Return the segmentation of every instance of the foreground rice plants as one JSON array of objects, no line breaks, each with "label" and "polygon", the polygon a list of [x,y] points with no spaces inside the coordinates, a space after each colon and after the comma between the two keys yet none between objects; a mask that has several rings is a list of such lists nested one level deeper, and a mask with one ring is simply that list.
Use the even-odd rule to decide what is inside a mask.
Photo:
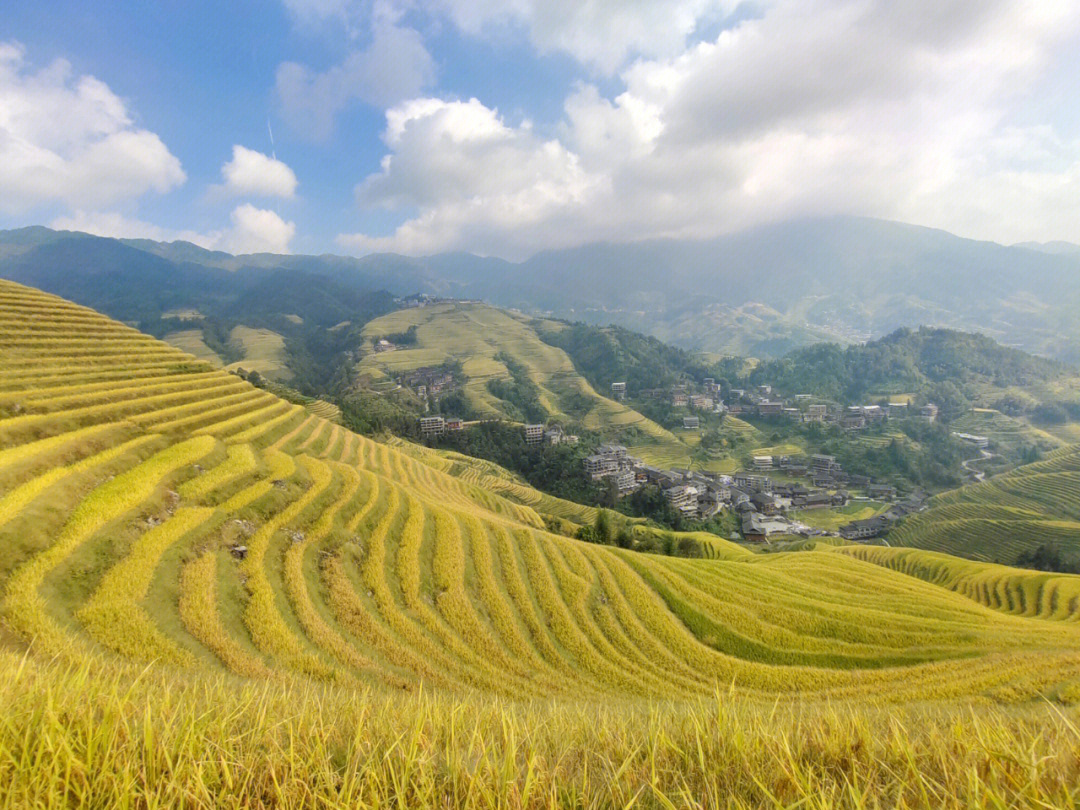
[{"label": "foreground rice plants", "polygon": [[[1080,577],[1038,575],[915,550],[850,548],[759,555],[713,536],[700,536],[709,560],[673,559],[584,544],[545,531],[545,516],[588,522],[589,510],[539,494],[497,467],[400,443],[373,442],[61,299],[0,281],[0,332],[0,674],[0,806],[368,807],[719,806],[1065,806],[1076,801],[1080,672]],[[1043,502],[1071,514],[1075,457],[1061,453],[1027,470],[1014,492],[1028,494],[1037,475]],[[1034,519],[1001,491],[986,520]],[[956,521],[978,506],[964,496],[938,503]]]},{"label": "foreground rice plants", "polygon": [[722,692],[684,703],[528,703],[450,697],[428,692],[409,696],[314,686],[300,681],[241,681],[217,675],[183,676],[154,668],[141,670],[95,662],[67,666],[4,653],[0,658],[0,806],[253,808],[496,807],[666,808],[1073,807],[1080,798],[1080,713],[1043,704],[1021,709],[960,706],[889,708],[866,703],[760,705]]}]

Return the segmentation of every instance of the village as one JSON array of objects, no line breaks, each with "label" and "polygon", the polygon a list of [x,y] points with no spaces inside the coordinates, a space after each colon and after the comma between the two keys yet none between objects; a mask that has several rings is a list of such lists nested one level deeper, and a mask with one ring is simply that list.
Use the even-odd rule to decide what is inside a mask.
[{"label": "village", "polygon": [[[673,510],[689,521],[707,521],[726,510],[736,517],[740,540],[767,544],[778,538],[837,536],[854,542],[875,539],[886,533],[895,521],[926,508],[928,496],[919,489],[901,498],[895,486],[845,471],[833,455],[753,455],[747,470],[726,474],[680,468],[664,469],[646,463],[619,443],[603,443],[582,460],[585,474],[595,482],[603,482],[617,500],[646,487],[657,487]],[[915,409],[906,402],[841,407],[801,394],[779,399],[768,384],[751,390],[729,389],[727,405],[715,380],[706,379],[698,391],[687,385],[642,391],[640,396],[668,399],[673,407],[686,407],[691,413],[682,419],[683,431],[701,430],[702,413],[767,416],[837,425],[847,431],[859,431],[880,420],[914,418],[932,422],[938,418],[938,407],[930,403]],[[859,503],[881,507],[875,515],[839,525],[835,531],[798,520],[798,513],[808,510],[840,510]],[[561,426],[536,423],[522,426],[527,445],[578,443],[578,436],[565,432]],[[469,425],[459,418],[433,415],[419,418],[421,434],[427,440]],[[441,382],[422,374],[409,381],[429,395]],[[622,402],[626,397],[626,384],[618,381],[611,386],[611,397]],[[964,435],[963,439],[980,444],[984,438]]]},{"label": "village", "polygon": [[[654,486],[661,490],[671,507],[691,520],[708,520],[723,510],[731,510],[740,518],[741,540],[766,543],[775,537],[802,537],[839,536],[848,540],[866,540],[879,537],[897,520],[926,508],[927,495],[917,491],[900,500],[894,486],[876,483],[865,477],[846,473],[831,455],[766,457],[754,459],[759,463],[754,470],[730,475],[683,469],[659,469],[631,456],[624,446],[605,443],[584,460],[585,470],[595,481],[607,480],[621,497],[645,486]],[[873,517],[848,523],[833,532],[806,524],[791,516],[792,512],[809,509],[846,507],[853,500],[888,504],[888,508]],[[777,475],[766,474],[774,469]]]},{"label": "village", "polygon": [[[682,469],[660,470],[628,455],[624,447],[605,444],[585,460],[586,471],[595,479],[610,478],[621,496],[648,485],[660,487],[671,506],[688,517],[706,520],[726,508],[734,511],[740,518],[742,540],[768,543],[772,537],[812,537],[832,535],[855,541],[874,539],[885,533],[895,521],[926,508],[927,495],[918,490],[900,500],[895,486],[875,482],[868,477],[847,473],[832,455],[754,455],[750,469],[730,475]],[[933,402],[914,409],[907,401],[839,407],[803,393],[780,399],[768,383],[752,389],[729,389],[725,403],[715,379],[706,378],[699,392],[686,385],[642,391],[642,396],[669,400],[672,406],[709,413],[784,418],[797,422],[837,425],[847,431],[858,431],[888,419],[918,418],[931,423],[937,421],[939,409]],[[805,509],[842,508],[856,500],[887,505],[878,515],[846,523],[833,532],[801,522],[791,514]],[[683,430],[700,430],[701,416],[683,416]],[[625,399],[625,382],[612,383],[612,398]],[[985,437],[963,435],[960,439],[985,447]]]}]

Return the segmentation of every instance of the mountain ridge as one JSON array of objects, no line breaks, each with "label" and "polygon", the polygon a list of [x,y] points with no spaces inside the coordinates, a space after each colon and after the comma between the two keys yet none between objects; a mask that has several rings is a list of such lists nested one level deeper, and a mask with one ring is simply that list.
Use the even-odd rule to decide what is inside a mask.
[{"label": "mountain ridge", "polygon": [[[858,342],[890,333],[900,327],[937,326],[981,332],[1028,351],[1074,362],[1080,359],[1080,327],[1071,316],[1080,303],[1080,255],[968,239],[925,226],[856,217],[830,217],[777,223],[707,240],[662,239],[630,243],[598,243],[538,253],[520,264],[458,252],[418,257],[375,253],[363,257],[257,254],[234,256],[184,243],[111,240],[175,265],[179,285],[199,268],[232,272],[238,280],[273,268],[318,274],[367,291],[384,289],[398,296],[417,293],[448,297],[482,298],[502,307],[599,324],[613,323],[650,334],[681,347],[721,353],[771,357],[823,340]],[[48,243],[76,239],[83,253],[101,250],[102,243],[77,233],[34,228],[0,233],[0,275],[19,281],[41,281],[27,269],[39,252],[48,256]],[[50,292],[71,295],[70,289],[53,279]]]}]

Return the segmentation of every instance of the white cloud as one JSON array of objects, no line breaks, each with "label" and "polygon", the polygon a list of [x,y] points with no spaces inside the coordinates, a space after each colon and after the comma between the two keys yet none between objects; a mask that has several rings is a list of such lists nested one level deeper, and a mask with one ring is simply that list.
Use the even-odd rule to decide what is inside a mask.
[{"label": "white cloud", "polygon": [[427,6],[447,15],[460,30],[473,35],[490,35],[500,27],[524,27],[534,45],[542,53],[557,51],[568,53],[580,62],[606,73],[613,73],[632,56],[657,57],[674,55],[684,49],[687,40],[704,21],[719,21],[738,4],[729,0],[428,0]]},{"label": "white cloud", "polygon": [[538,136],[528,124],[511,125],[480,103],[419,99],[399,104],[387,113],[386,154],[379,171],[359,183],[356,196],[361,206],[418,210],[390,236],[343,235],[339,243],[353,251],[392,250],[414,254],[457,248],[518,258],[539,249],[599,240],[623,241],[662,236],[706,237],[792,216],[850,213],[896,218],[1001,241],[1060,239],[1080,230],[1080,133],[1062,134],[1047,126],[1015,126],[1013,115],[1067,42],[1080,38],[1080,7],[1066,0],[1030,3],[1025,0],[916,0],[901,4],[877,0],[776,0],[762,14],[670,58],[639,59],[621,74],[625,90],[611,100],[590,84],[579,86],[567,99],[556,139]]},{"label": "white cloud", "polygon": [[256,208],[248,203],[235,208],[230,214],[231,227],[204,233],[191,230],[177,230],[167,228],[126,216],[118,212],[85,211],[79,210],[68,216],[57,218],[49,226],[58,230],[78,231],[111,238],[140,238],[163,242],[188,241],[210,250],[221,250],[236,254],[265,252],[272,253],[289,253],[289,244],[295,235],[296,227],[294,223],[285,221],[273,211]]},{"label": "white cloud", "polygon": [[237,254],[250,253],[289,253],[289,244],[295,235],[296,227],[294,223],[285,221],[277,214],[271,210],[259,209],[250,204],[243,204],[234,209],[231,215],[232,227],[221,238],[221,249]]},{"label": "white cloud", "polygon": [[323,140],[331,134],[337,114],[356,101],[379,107],[386,107],[416,94],[433,82],[435,75],[435,64],[418,33],[410,28],[400,27],[389,19],[375,19],[370,43],[366,48],[352,50],[342,63],[320,73],[307,66],[294,62],[285,62],[278,66],[276,77],[276,91],[284,116],[296,131],[315,140]]},{"label": "white cloud", "polygon": [[186,178],[179,160],[172,155],[157,135],[134,124],[123,101],[104,83],[91,76],[74,76],[70,64],[61,59],[34,73],[26,64],[24,48],[16,43],[0,43],[0,212],[22,213],[42,204],[61,200],[75,206],[107,205],[152,191],[163,193],[183,183]]},{"label": "white cloud", "polygon": [[70,215],[56,218],[50,223],[50,227],[57,230],[77,231],[105,237],[118,238],[147,239],[160,242],[187,241],[209,249],[214,247],[214,238],[196,231],[168,229],[115,212],[86,211],[78,210]]},{"label": "white cloud", "polygon": [[385,140],[394,153],[384,158],[382,171],[364,180],[355,192],[362,207],[419,208],[425,213],[402,226],[392,237],[374,239],[361,234],[343,235],[338,242],[349,249],[360,251],[391,249],[422,254],[465,243],[481,252],[521,255],[522,251],[550,244],[558,235],[563,217],[574,216],[603,190],[604,180],[583,171],[576,156],[555,140],[540,140],[527,125],[508,126],[497,114],[474,99],[467,102],[448,102],[435,99],[418,99],[389,110]]},{"label": "white cloud", "polygon": [[232,160],[223,165],[221,171],[225,182],[223,187],[227,193],[235,195],[272,196],[287,198],[293,198],[298,182],[296,176],[292,169],[283,162],[262,153],[234,144]]}]

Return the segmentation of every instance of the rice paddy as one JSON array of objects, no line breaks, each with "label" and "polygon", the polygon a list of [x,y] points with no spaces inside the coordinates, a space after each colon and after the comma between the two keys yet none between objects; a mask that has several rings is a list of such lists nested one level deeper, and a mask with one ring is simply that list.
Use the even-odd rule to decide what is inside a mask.
[{"label": "rice paddy", "polygon": [[286,380],[292,377],[285,362],[285,346],[284,339],[280,334],[264,328],[254,328],[238,324],[230,331],[230,341],[241,349],[243,358],[225,368],[229,369],[242,368],[249,372],[254,371],[271,379]]},{"label": "rice paddy", "polygon": [[364,327],[363,334],[368,341],[416,327],[416,344],[402,347],[390,352],[368,353],[360,362],[360,370],[377,378],[396,375],[422,367],[438,366],[450,359],[461,361],[465,376],[464,393],[472,407],[481,415],[502,417],[507,415],[506,405],[488,390],[489,381],[511,379],[509,368],[497,356],[508,355],[527,370],[530,378],[538,387],[540,403],[554,420],[580,422],[586,429],[618,432],[631,428],[639,430],[653,443],[681,451],[681,442],[671,433],[632,409],[600,394],[576,371],[571,360],[562,350],[544,343],[524,318],[515,317],[512,313],[482,304],[445,303],[394,312],[371,321]]},{"label": "rice paddy", "polygon": [[1055,451],[1042,461],[1020,467],[990,479],[936,496],[927,511],[910,517],[888,535],[891,544],[944,552],[983,561],[1013,563],[1024,551],[1031,551],[1045,543],[1054,543],[1070,554],[1080,552],[1080,447],[1068,446]]},{"label": "rice paddy", "polygon": [[[540,495],[495,466],[407,445],[377,443],[82,307],[16,284],[0,282],[0,697],[0,805],[395,806],[762,806],[1002,806],[1030,800],[1052,805],[1076,800],[1080,655],[1078,577],[1047,576],[893,549],[837,548],[759,555],[710,535],[705,559],[678,559],[585,544],[545,531],[545,515],[587,523],[589,510]],[[1026,473],[1054,485],[1014,490],[1055,504],[1064,519],[1076,510],[1068,484],[1077,455],[1062,452]]]}]

